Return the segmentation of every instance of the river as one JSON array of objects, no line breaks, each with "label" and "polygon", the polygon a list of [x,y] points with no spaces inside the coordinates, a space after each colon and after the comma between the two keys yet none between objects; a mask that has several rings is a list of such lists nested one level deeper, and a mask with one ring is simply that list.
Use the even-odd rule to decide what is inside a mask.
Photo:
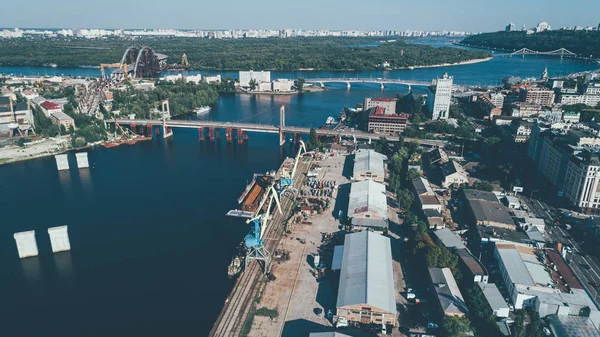
[{"label": "river", "polygon": [[[77,171],[71,153],[71,171],[58,173],[53,158],[44,158],[0,166],[0,204],[2,213],[0,231],[0,263],[4,269],[0,281],[0,314],[3,319],[2,331],[8,336],[58,335],[63,336],[148,336],[207,335],[232,285],[226,274],[227,266],[237,246],[249,229],[243,220],[225,217],[225,213],[236,206],[236,200],[253,173],[277,168],[285,156],[294,152],[289,146],[279,150],[276,134],[251,134],[248,143],[242,146],[224,144],[198,143],[196,130],[179,128],[167,142],[160,139],[110,149],[98,148],[89,151],[91,169]],[[288,125],[311,126],[322,125],[327,116],[336,114],[342,108],[362,101],[365,96],[390,96],[407,93],[407,86],[388,86],[382,94],[377,85],[360,83],[347,90],[344,84],[332,84],[327,91],[302,95],[282,96],[222,95],[207,119],[278,124],[278,107],[285,103]],[[313,72],[273,73],[272,77],[378,77],[429,80],[447,70],[459,84],[497,84],[505,76],[537,77],[547,65],[551,76],[595,69],[596,65],[570,60],[526,57],[522,58],[497,58],[488,62],[461,66],[382,72]],[[18,260],[13,232],[36,229],[40,257]],[[68,224],[72,248],[68,253],[51,254],[46,228]],[[98,69],[0,68],[0,73],[91,76],[98,76]],[[231,72],[223,76],[238,77]]]}]

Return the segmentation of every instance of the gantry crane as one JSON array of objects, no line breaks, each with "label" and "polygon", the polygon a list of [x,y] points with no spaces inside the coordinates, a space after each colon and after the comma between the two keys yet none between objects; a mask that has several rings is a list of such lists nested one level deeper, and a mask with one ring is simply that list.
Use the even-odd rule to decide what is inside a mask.
[{"label": "gantry crane", "polygon": [[105,77],[105,73],[104,69],[107,68],[122,68],[124,73],[124,79],[127,79],[128,77],[128,73],[127,64],[123,63],[113,63],[109,64],[102,64],[100,65],[101,69],[102,79],[106,78]]},{"label": "gantry crane", "polygon": [[[270,217],[270,208],[274,199],[276,203],[280,214],[283,214],[277,193],[271,184],[262,200],[254,217],[246,221],[246,223],[254,223],[249,233],[245,236],[244,243],[246,248],[245,269],[247,269],[248,265],[251,260],[261,260],[264,264],[264,272],[266,275],[269,271],[271,258],[269,252],[264,245],[263,236],[267,226],[267,222]],[[267,199],[269,199],[268,207],[264,213],[259,213]]]},{"label": "gantry crane", "polygon": [[300,144],[300,147],[296,156],[292,170],[289,174],[289,176],[285,176],[280,179],[279,187],[281,191],[289,187],[292,187],[294,182],[294,177],[303,149],[305,154],[307,151],[304,142],[301,140],[299,140]]}]

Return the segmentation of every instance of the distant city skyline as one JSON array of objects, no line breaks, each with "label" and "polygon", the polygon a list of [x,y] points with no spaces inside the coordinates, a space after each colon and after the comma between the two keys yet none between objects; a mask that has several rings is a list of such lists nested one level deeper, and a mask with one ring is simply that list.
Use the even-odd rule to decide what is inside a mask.
[{"label": "distant city skyline", "polygon": [[442,30],[455,31],[500,31],[511,21],[519,28],[524,25],[534,27],[541,21],[546,21],[555,29],[567,26],[598,26],[600,19],[597,15],[600,10],[600,0],[581,0],[568,2],[557,0],[537,0],[527,1],[505,0],[492,7],[489,1],[467,0],[429,0],[426,6],[419,2],[395,0],[372,0],[368,2],[349,1],[341,2],[310,0],[299,2],[285,2],[270,0],[215,2],[203,2],[184,0],[167,4],[161,1],[152,6],[152,1],[133,0],[129,1],[107,0],[100,2],[85,2],[77,0],[29,0],[25,9],[22,2],[11,1],[3,5],[3,12],[15,14],[3,17],[2,27],[7,28],[73,28],[136,29],[193,29],[216,30],[243,29],[317,29],[340,30],[413,30],[436,31]]}]

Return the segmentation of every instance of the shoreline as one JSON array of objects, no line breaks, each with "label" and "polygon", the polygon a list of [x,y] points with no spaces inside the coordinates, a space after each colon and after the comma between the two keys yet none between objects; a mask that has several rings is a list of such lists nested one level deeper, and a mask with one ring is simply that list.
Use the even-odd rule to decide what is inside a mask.
[{"label": "shoreline", "polygon": [[453,63],[447,63],[432,65],[424,66],[420,66],[404,67],[393,69],[394,70],[411,70],[418,69],[433,68],[440,67],[453,66],[457,66],[473,64],[485,62],[486,62],[491,60],[495,58],[493,56],[489,56],[489,57],[481,59],[475,59]]}]

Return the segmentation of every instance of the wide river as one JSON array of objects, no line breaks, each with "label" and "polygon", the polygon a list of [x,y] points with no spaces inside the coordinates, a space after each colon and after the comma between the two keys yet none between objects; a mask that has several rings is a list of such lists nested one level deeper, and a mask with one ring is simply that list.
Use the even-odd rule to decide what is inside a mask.
[{"label": "wide river", "polygon": [[[71,154],[71,171],[58,173],[53,157],[0,166],[0,263],[3,272],[0,278],[0,314],[4,336],[207,336],[233,283],[226,276],[228,262],[249,228],[243,220],[225,217],[225,212],[237,206],[236,200],[253,173],[278,168],[284,156],[294,152],[289,147],[279,148],[276,135],[252,133],[246,145],[198,143],[196,130],[175,130],[174,138],[164,141],[159,139],[110,149],[99,148],[89,151],[91,169],[77,171]],[[278,124],[278,106],[286,104],[288,125],[316,126],[322,124],[329,115],[335,116],[344,106],[353,106],[367,96],[390,96],[407,93],[407,86],[388,86],[382,93],[377,85],[358,84],[347,90],[344,83],[330,86],[330,90],[298,96],[266,96],[222,95],[208,118],[219,120],[255,122]],[[551,76],[595,69],[598,65],[579,61],[529,57],[523,58],[497,58],[489,62],[460,66],[384,72],[360,72],[358,76],[429,80],[447,70],[459,84],[498,84],[504,76],[537,77],[547,65]],[[98,69],[0,68],[0,74],[98,76]],[[40,257],[18,260],[13,233],[26,230],[36,230]],[[51,254],[47,228],[68,224],[72,248],[68,253]],[[357,77],[356,72],[273,73],[271,77]],[[223,76],[237,77],[233,72]]]}]

